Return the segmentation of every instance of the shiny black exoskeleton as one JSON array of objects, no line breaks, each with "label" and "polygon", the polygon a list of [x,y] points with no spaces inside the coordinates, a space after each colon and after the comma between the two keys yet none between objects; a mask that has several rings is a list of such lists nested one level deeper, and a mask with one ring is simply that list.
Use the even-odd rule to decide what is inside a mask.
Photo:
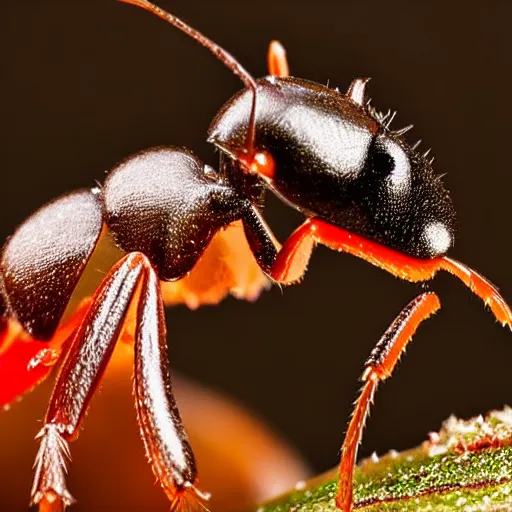
[{"label": "shiny black exoskeleton", "polygon": [[152,149],[131,157],[116,167],[106,181],[102,194],[104,204],[105,220],[118,246],[126,252],[139,251],[146,254],[158,271],[159,278],[166,281],[179,279],[191,271],[217,231],[243,216],[250,208],[249,202],[241,197],[234,188],[221,181],[188,150],[180,148],[161,147]]},{"label": "shiny black exoskeleton", "polygon": [[[258,81],[258,101],[256,113],[255,149],[269,153],[275,161],[274,179],[267,181],[268,188],[308,216],[320,217],[333,224],[364,236],[411,256],[429,258],[444,254],[453,243],[454,210],[448,194],[439,177],[435,175],[429,160],[406,143],[403,138],[388,129],[366,102],[359,104],[350,97],[324,86],[302,79],[270,76]],[[213,122],[209,131],[209,140],[223,149],[242,146],[247,136],[247,113],[251,107],[251,91],[245,89],[227,102]]]}]

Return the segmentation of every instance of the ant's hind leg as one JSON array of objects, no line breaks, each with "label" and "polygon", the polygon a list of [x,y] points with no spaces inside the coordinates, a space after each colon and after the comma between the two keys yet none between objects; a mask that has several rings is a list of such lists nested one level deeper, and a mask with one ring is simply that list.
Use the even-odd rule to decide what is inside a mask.
[{"label": "ant's hind leg", "polygon": [[69,454],[68,442],[77,438],[80,426],[88,406],[114,348],[123,324],[125,316],[143,270],[136,253],[125,257],[111,270],[95,293],[90,307],[74,336],[65,361],[59,373],[46,416],[44,425],[37,437],[41,441],[35,464],[35,474],[31,497],[31,504],[59,502],[66,507],[74,501],[67,489],[65,479]]},{"label": "ant's hind leg", "polygon": [[365,421],[376,390],[379,383],[390,377],[398,360],[421,322],[437,311],[441,307],[437,295],[431,292],[426,292],[418,296],[405,307],[378,342],[365,364],[365,368],[362,378],[364,384],[358,399],[343,443],[339,474],[339,481],[338,494],[336,500],[337,507],[344,512],[351,512],[353,507],[353,476],[358,446],[360,442]]},{"label": "ant's hind leg", "polygon": [[137,416],[146,452],[154,473],[171,502],[171,511],[181,510],[181,506],[191,502],[207,500],[210,496],[197,490],[197,471],[193,453],[186,434],[172,391],[168,358],[164,310],[159,281],[152,268],[145,277],[138,305],[135,350],[134,390],[135,392]]},{"label": "ant's hind leg", "polygon": [[[154,470],[169,496],[174,495],[180,498],[195,482],[195,465],[192,453],[178,414],[168,379],[163,379],[167,374],[161,368],[167,368],[163,358],[167,355],[163,347],[165,340],[165,331],[158,280],[148,259],[142,253],[131,253],[124,257],[108,274],[94,295],[90,308],[75,335],[65,362],[59,374],[47,413],[44,426],[39,434],[40,448],[36,459],[34,483],[32,490],[32,503],[43,506],[55,501],[63,506],[71,504],[73,499],[67,489],[65,479],[67,462],[69,458],[68,442],[76,439],[89,403],[100,380],[125,322],[126,315],[131,305],[137,307],[136,380],[137,404],[142,432]],[[160,366],[153,368],[146,367],[160,359]],[[150,388],[146,395],[141,391]],[[148,412],[147,407],[155,408]]]}]

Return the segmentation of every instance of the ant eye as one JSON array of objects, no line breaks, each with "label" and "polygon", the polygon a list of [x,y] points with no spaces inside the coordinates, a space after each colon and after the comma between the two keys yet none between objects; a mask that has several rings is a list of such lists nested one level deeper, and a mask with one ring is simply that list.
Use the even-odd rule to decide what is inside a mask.
[{"label": "ant eye", "polygon": [[390,154],[382,147],[376,144],[374,150],[372,154],[372,170],[380,176],[386,177],[390,175],[394,167],[394,161]]},{"label": "ant eye", "polygon": [[374,150],[372,155],[373,171],[386,180],[390,192],[397,193],[402,193],[407,192],[410,186],[411,172],[411,166],[409,158],[404,149],[395,141],[385,136],[378,136],[375,141],[374,146]]}]

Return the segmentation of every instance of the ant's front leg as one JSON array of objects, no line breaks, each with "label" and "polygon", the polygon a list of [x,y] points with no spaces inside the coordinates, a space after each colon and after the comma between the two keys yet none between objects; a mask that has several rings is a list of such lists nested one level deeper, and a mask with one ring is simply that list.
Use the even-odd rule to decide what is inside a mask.
[{"label": "ant's front leg", "polygon": [[446,256],[424,259],[413,257],[390,248],[317,218],[309,218],[291,234],[282,247],[277,241],[258,210],[254,207],[245,216],[243,220],[247,239],[260,268],[276,282],[287,285],[300,281],[305,272],[315,245],[319,243],[335,251],[348,253],[384,270],[401,279],[412,282],[420,282],[432,279],[440,269],[448,272],[459,279],[490,308],[495,317],[502,325],[512,327],[512,311],[497,289],[491,282],[474,270],[462,263]]},{"label": "ant's front leg", "polygon": [[339,484],[336,502],[338,508],[344,512],[351,512],[353,505],[353,476],[357,453],[357,449],[361,439],[364,426],[378,383],[390,377],[401,355],[421,322],[436,312],[440,307],[438,296],[431,291],[420,295],[408,304],[393,322],[376,345],[366,363],[362,378],[364,384],[358,399],[343,443],[339,475]]},{"label": "ant's front leg", "polygon": [[[195,462],[172,393],[166,359],[165,330],[158,279],[150,263],[143,254],[135,252],[127,255],[111,270],[94,295],[91,306],[75,335],[65,362],[59,374],[47,413],[44,426],[39,435],[41,442],[35,465],[36,470],[32,492],[32,504],[60,501],[65,506],[74,501],[67,489],[65,479],[67,460],[69,456],[68,442],[76,439],[88,405],[101,378],[123,326],[130,305],[137,307],[136,330],[136,384],[137,406],[142,434],[153,469],[169,497],[176,503],[195,482],[196,476]],[[149,368],[156,361],[160,362],[158,366]]]}]

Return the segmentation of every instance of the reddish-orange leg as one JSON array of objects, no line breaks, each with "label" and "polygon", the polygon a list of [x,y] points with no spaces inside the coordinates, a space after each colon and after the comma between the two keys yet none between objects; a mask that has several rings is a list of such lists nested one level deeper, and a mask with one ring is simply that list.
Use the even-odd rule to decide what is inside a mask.
[{"label": "reddish-orange leg", "polygon": [[94,295],[91,306],[75,335],[65,362],[59,374],[43,427],[39,435],[41,442],[35,465],[36,470],[32,492],[32,503],[59,502],[65,506],[71,504],[73,499],[67,489],[65,479],[67,460],[69,456],[68,442],[76,439],[87,408],[107,364],[123,326],[130,304],[138,308],[135,337],[135,391],[138,417],[147,455],[152,464],[153,470],[171,501],[173,511],[189,494],[188,490],[195,490],[196,472],[194,457],[179,415],[171,388],[167,356],[165,321],[158,279],[148,259],[140,253],[131,253],[122,259],[108,274]]},{"label": "reddish-orange leg", "polygon": [[357,449],[361,439],[364,426],[378,383],[390,377],[402,353],[421,322],[437,311],[440,307],[439,299],[433,292],[421,294],[406,306],[384,334],[375,347],[365,365],[365,370],[362,376],[364,384],[354,410],[343,444],[340,466],[338,495],[336,500],[338,508],[344,512],[351,512],[353,503],[353,475],[357,454]]},{"label": "reddish-orange leg", "polygon": [[282,44],[278,41],[275,40],[270,43],[267,58],[268,69],[270,75],[274,75],[280,77],[289,77],[289,68],[286,56],[286,51]]},{"label": "reddish-orange leg", "polygon": [[[497,319],[504,325],[512,326],[512,311],[492,284],[476,272],[461,263],[446,257],[420,259],[408,256],[315,218],[308,219],[289,237],[281,248],[258,211],[254,210],[244,221],[247,238],[253,252],[260,265],[277,283],[290,284],[300,280],[304,274],[315,245],[320,243],[340,252],[347,252],[389,272],[402,279],[415,282],[429,280],[440,270],[448,271],[457,277],[489,306]],[[367,363],[363,379],[365,383],[358,401],[343,445],[340,472],[340,482],[337,506],[345,512],[352,511],[352,479],[357,450],[366,416],[378,382],[389,377],[401,353],[421,321],[436,311],[440,306],[437,296],[431,292],[418,297],[405,308],[379,342]]]},{"label": "reddish-orange leg", "polygon": [[[272,278],[283,284],[290,284],[301,279],[307,267],[314,246],[319,243],[339,252],[346,252],[362,259],[406,281],[419,282],[432,279],[439,270],[444,270],[459,278],[468,288],[488,305],[498,321],[503,325],[512,326],[512,312],[493,284],[472,269],[461,263],[445,256],[429,259],[420,259],[406,255],[316,218],[311,218],[304,222],[287,240],[277,255],[274,262],[267,271]],[[262,235],[258,233],[261,240]]]}]

